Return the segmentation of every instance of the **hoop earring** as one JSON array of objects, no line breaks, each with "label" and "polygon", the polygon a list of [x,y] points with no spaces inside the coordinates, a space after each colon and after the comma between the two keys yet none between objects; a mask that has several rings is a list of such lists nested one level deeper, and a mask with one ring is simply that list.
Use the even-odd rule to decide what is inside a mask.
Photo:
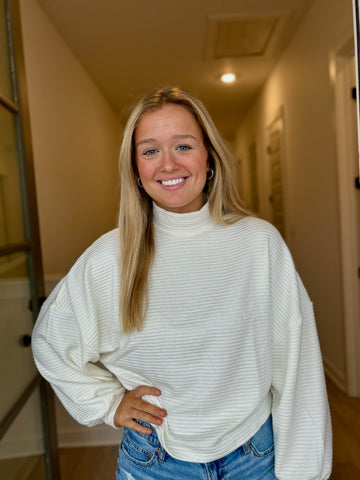
[{"label": "hoop earring", "polygon": [[207,172],[207,180],[211,180],[214,176],[214,170],[210,168]]},{"label": "hoop earring", "polygon": [[138,176],[137,183],[140,188],[144,188],[142,182],[141,183],[141,178],[139,177]]}]

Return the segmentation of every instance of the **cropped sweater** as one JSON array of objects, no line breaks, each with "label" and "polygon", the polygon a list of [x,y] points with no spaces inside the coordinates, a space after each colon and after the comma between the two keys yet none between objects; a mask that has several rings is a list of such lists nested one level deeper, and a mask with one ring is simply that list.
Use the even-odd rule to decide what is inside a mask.
[{"label": "cropped sweater", "polygon": [[126,334],[122,332],[119,316],[120,264],[118,228],[106,234],[89,247],[55,288],[43,306],[34,329],[32,344],[35,361],[40,372],[50,383],[67,410],[78,422],[90,426],[104,422],[113,426],[114,414],[125,392],[141,385],[155,386],[163,392],[160,397],[143,397],[169,412],[163,424],[155,427],[161,443],[170,455],[184,461],[209,462],[227,455],[251,438],[271,414],[274,432],[276,476],[280,480],[324,480],[330,476],[332,451],[331,428],[322,362],[311,302],[295,269],[291,255],[277,230],[264,220],[248,217],[228,226],[215,223],[206,204],[200,211],[187,214],[177,214],[163,210],[154,204],[154,215],[156,253],[149,277],[149,302],[144,326],[140,332]]}]

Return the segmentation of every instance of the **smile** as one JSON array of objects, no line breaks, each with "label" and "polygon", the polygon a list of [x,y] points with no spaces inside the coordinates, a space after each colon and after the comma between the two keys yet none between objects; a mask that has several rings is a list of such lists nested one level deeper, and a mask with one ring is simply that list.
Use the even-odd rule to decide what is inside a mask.
[{"label": "smile", "polygon": [[159,183],[161,183],[163,185],[168,186],[177,185],[182,183],[186,180],[185,179],[184,177],[175,179],[167,180],[160,180]]}]

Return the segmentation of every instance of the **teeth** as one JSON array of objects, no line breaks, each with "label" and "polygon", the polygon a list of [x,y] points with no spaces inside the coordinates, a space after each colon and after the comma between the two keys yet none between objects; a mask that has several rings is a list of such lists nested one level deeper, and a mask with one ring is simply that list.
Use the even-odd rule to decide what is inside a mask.
[{"label": "teeth", "polygon": [[184,182],[184,178],[177,178],[179,179],[167,180],[161,181],[161,184],[166,185],[164,186],[176,185],[181,183]]}]

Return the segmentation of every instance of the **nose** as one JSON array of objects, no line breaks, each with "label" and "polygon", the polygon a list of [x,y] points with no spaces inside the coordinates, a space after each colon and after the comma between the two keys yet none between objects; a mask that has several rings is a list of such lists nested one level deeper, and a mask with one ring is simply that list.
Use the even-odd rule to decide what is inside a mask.
[{"label": "nose", "polygon": [[179,168],[175,155],[172,151],[164,151],[161,160],[160,170],[166,172],[170,172]]}]

